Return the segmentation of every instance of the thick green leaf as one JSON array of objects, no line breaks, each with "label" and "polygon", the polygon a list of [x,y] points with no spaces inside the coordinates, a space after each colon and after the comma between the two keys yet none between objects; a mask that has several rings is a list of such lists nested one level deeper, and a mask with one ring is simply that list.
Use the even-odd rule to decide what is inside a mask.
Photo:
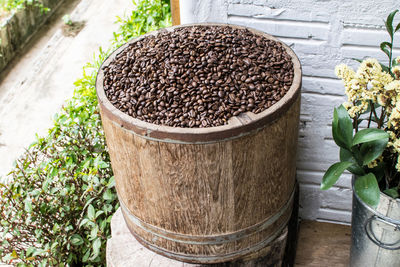
[{"label": "thick green leaf", "polygon": [[329,167],[322,179],[321,188],[322,190],[326,190],[333,186],[339,178],[344,171],[350,166],[354,163],[350,162],[344,161],[346,162],[340,162],[336,163]]},{"label": "thick green leaf", "polygon": [[388,140],[387,138],[383,139],[380,139],[368,142],[362,144],[360,150],[362,157],[364,166],[368,164],[379,157],[383,152],[386,147]]},{"label": "thick green leaf", "polygon": [[374,174],[372,173],[367,173],[369,174],[359,177],[357,177],[355,181],[355,185],[354,185],[356,193],[361,199],[363,201],[370,206],[375,207],[379,204],[380,194],[380,190],[376,179]]},{"label": "thick green leaf", "polygon": [[396,33],[399,29],[400,31],[400,23],[396,26],[395,31]]},{"label": "thick green leaf", "polygon": [[351,152],[346,149],[342,148],[340,148],[340,159],[343,163],[344,161],[351,162],[354,164],[347,168],[347,170],[354,174],[359,175],[364,175],[365,173],[363,169],[359,166],[356,160],[353,156]]},{"label": "thick green leaf", "polygon": [[334,114],[332,124],[332,132],[333,138],[336,144],[341,147],[348,149],[352,148],[351,147],[353,134],[353,128],[352,121],[348,114],[347,110],[342,105],[337,108],[334,109]]},{"label": "thick green leaf", "polygon": [[382,191],[389,196],[393,198],[399,198],[400,196],[398,192],[397,188],[392,188]]},{"label": "thick green leaf", "polygon": [[389,134],[383,130],[374,128],[369,128],[358,131],[356,134],[355,134],[352,145],[354,146],[358,144],[383,139],[387,139],[388,141],[389,135]]},{"label": "thick green leaf", "polygon": [[386,22],[385,20],[385,24],[387,31],[389,34],[392,40],[393,40],[394,31],[393,30],[393,21],[395,14],[400,10],[396,10],[392,12],[388,15]]}]

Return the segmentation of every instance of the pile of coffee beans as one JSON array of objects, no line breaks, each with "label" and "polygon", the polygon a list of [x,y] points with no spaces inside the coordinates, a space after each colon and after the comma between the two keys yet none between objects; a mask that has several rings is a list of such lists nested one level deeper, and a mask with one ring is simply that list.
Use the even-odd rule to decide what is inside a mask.
[{"label": "pile of coffee beans", "polygon": [[103,67],[104,77],[104,88],[106,96],[115,107],[135,118],[151,123],[176,127],[212,127],[226,124],[230,118],[244,112],[260,113],[281,99],[290,88],[294,76],[292,59],[280,43],[276,42],[255,34],[246,29],[239,29],[228,26],[190,26],[176,29],[172,31],[163,30],[156,35],[150,35],[129,45],[107,66]]}]

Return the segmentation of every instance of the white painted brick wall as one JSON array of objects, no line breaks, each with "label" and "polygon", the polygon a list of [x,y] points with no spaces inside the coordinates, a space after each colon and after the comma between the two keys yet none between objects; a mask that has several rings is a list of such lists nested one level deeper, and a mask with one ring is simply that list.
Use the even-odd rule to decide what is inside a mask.
[{"label": "white painted brick wall", "polygon": [[[335,78],[334,71],[334,66],[342,62],[357,66],[351,58],[362,58],[369,55],[384,61],[386,56],[378,49],[379,43],[388,39],[383,27],[383,21],[392,10],[400,7],[400,2],[396,0],[377,1],[373,0],[356,1],[352,0],[181,0],[181,2],[191,2],[190,10],[182,8],[180,12],[186,15],[182,23],[207,22],[220,22],[243,25],[255,28],[276,36],[293,48],[302,63],[303,69],[303,76],[301,118],[298,150],[297,175],[301,185],[301,216],[306,219],[321,220],[349,223],[351,219],[351,174],[346,174],[335,187],[327,191],[319,191],[319,185],[325,170],[333,163],[338,160],[338,150],[331,137],[331,124],[333,108],[345,100],[343,87],[340,81]],[[400,56],[400,39],[398,35],[396,45],[395,54]]]}]

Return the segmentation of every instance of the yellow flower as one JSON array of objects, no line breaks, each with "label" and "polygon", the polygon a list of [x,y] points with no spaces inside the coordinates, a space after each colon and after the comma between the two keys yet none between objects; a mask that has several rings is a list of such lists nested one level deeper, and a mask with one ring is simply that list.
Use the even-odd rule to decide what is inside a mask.
[{"label": "yellow flower", "polygon": [[370,168],[371,169],[377,166],[378,166],[378,164],[377,160],[375,160],[371,162],[367,165],[369,169]]},{"label": "yellow flower", "polygon": [[391,69],[391,70],[394,75],[395,75],[396,79],[400,79],[400,66],[396,66]]},{"label": "yellow flower", "polygon": [[335,73],[337,77],[342,79],[343,80],[347,82],[351,80],[355,75],[355,73],[353,69],[344,64],[340,64],[335,67]]},{"label": "yellow flower", "polygon": [[348,111],[350,117],[353,118],[360,114],[361,114],[367,110],[368,108],[368,102],[366,101],[362,101],[360,105],[356,105],[349,108]]},{"label": "yellow flower", "polygon": [[397,129],[399,128],[400,120],[400,112],[396,104],[396,107],[392,109],[388,120],[388,126],[390,127],[394,127],[392,128]]},{"label": "yellow flower", "polygon": [[369,58],[363,61],[362,61],[357,71],[357,75],[362,78],[369,81],[373,80],[373,77],[381,73],[382,73],[382,68],[378,61],[379,60],[377,60],[373,58]]},{"label": "yellow flower", "polygon": [[347,110],[353,106],[351,102],[344,102],[343,105],[343,107]]},{"label": "yellow flower", "polygon": [[400,104],[400,94],[399,96],[400,90],[400,81],[396,80],[389,83],[384,86],[384,90],[378,94],[377,95],[377,100],[378,104],[387,108],[390,114],[391,110],[396,104],[398,101]]},{"label": "yellow flower", "polygon": [[371,162],[367,165],[369,169],[370,167],[371,169],[379,165],[378,164],[378,163],[383,162],[383,157],[382,155],[380,156],[376,159]]},{"label": "yellow flower", "polygon": [[394,148],[394,151],[398,153],[399,151],[400,153],[400,139],[394,139],[392,143],[392,147]]}]

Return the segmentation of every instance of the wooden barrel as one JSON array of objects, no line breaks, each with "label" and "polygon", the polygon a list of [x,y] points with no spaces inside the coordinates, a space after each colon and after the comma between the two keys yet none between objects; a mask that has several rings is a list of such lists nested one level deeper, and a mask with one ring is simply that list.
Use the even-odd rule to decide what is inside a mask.
[{"label": "wooden barrel", "polygon": [[[299,60],[289,47],[283,45],[292,58],[294,66],[294,80],[290,89],[283,98],[266,110],[258,114],[249,112],[230,118],[228,125],[205,128],[182,128],[157,125],[135,119],[115,108],[106,97],[103,87],[103,72],[99,70],[96,85],[102,120],[116,182],[117,192],[127,226],[140,243],[152,250],[165,256],[187,262],[200,263],[215,263],[234,260],[247,257],[252,254],[257,254],[279,235],[286,226],[291,214],[295,181],[296,152],[299,120],[301,77],[301,68]],[[127,44],[114,52],[102,65],[108,65]],[[254,33],[279,42],[275,37],[249,28]],[[177,28],[192,26],[184,25],[166,29],[172,31]],[[143,36],[131,41],[135,42],[143,38]],[[204,25],[222,25],[220,24],[200,24]],[[243,27],[229,25],[238,28]]]}]

